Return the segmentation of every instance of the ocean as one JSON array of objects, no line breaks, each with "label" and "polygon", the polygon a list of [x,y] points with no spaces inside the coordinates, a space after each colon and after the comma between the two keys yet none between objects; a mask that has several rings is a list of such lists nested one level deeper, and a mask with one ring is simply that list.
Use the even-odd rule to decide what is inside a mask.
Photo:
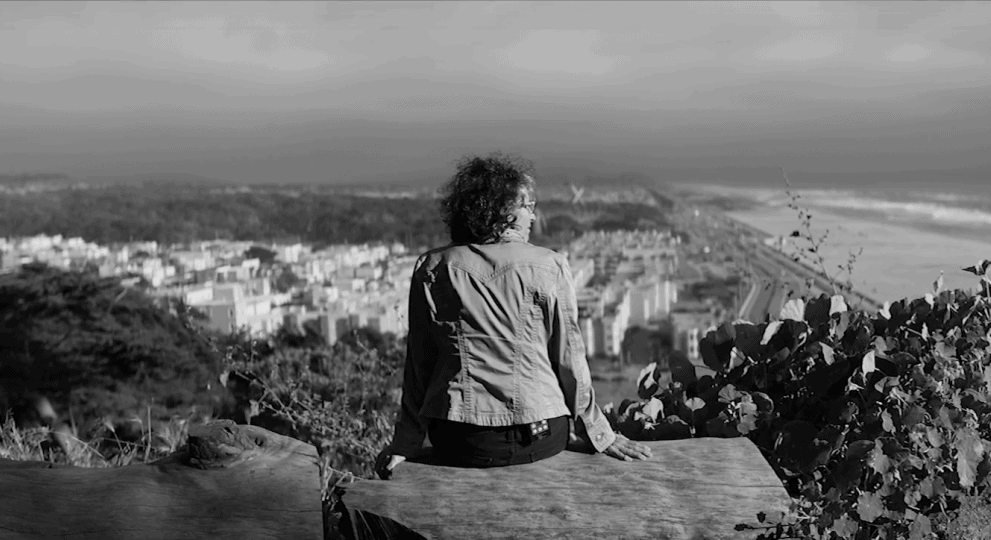
[{"label": "ocean", "polygon": [[[991,181],[986,190],[959,192],[917,189],[900,191],[860,189],[826,189],[793,191],[794,201],[784,189],[709,187],[705,191],[752,198],[757,203],[752,209],[729,212],[729,216],[764,231],[770,236],[783,236],[786,240],[785,250],[793,253],[810,245],[804,239],[790,237],[793,231],[805,232],[798,210],[805,210],[809,215],[811,236],[817,238],[826,233],[820,251],[826,270],[844,282],[848,275],[838,267],[845,266],[852,253],[860,252],[853,264],[851,277],[854,288],[881,302],[920,298],[933,290],[933,284],[943,272],[943,289],[978,289],[978,277],[961,270],[983,259],[991,259]],[[799,209],[787,207],[793,201]]]}]

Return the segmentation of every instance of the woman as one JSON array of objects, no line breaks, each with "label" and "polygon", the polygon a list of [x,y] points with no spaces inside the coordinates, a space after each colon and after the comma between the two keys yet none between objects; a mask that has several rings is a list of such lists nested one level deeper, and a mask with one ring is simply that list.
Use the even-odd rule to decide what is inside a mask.
[{"label": "woman", "polygon": [[537,461],[557,454],[567,447],[573,421],[577,437],[597,451],[622,460],[648,459],[650,448],[614,433],[596,402],[578,324],[574,284],[566,256],[528,243],[535,205],[532,167],[527,161],[495,153],[486,158],[471,156],[460,159],[457,171],[442,193],[441,210],[451,238],[450,245],[429,251],[418,259],[412,278],[409,305],[409,329],[401,409],[392,443],[377,456],[376,472],[386,480],[396,465],[420,452],[428,433],[436,460],[442,465],[476,467],[503,466]]}]

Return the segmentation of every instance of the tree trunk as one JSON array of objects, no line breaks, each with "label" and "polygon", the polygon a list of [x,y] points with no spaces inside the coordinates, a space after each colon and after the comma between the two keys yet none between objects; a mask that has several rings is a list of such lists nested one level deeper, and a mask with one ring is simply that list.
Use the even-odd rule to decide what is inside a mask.
[{"label": "tree trunk", "polygon": [[153,463],[114,468],[52,467],[49,463],[0,460],[0,537],[6,540],[62,538],[105,540],[256,538],[323,539],[320,480],[317,451],[313,446],[254,426],[237,425],[227,420],[190,428],[188,444],[173,455]]},{"label": "tree trunk", "polygon": [[567,451],[537,463],[490,469],[453,468],[406,461],[398,466],[391,481],[359,480],[346,486],[341,500],[347,511],[341,531],[349,539],[508,540],[518,538],[591,540],[595,539],[658,540],[755,538],[757,532],[735,532],[738,523],[758,524],[757,512],[786,511],[791,500],[778,478],[753,443],[745,438],[726,439],[705,438],[648,442],[654,456],[648,461],[623,462],[606,456]]}]

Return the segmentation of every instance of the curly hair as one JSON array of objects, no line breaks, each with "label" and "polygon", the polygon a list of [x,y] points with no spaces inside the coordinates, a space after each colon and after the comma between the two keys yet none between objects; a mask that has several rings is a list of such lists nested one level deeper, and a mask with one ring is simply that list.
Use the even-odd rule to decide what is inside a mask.
[{"label": "curly hair", "polygon": [[499,152],[495,152],[484,158],[474,155],[466,155],[456,162],[457,171],[446,185],[441,188],[441,213],[453,243],[483,243],[495,240],[514,224],[513,212],[520,197],[521,190],[531,190],[535,187],[532,176],[533,164],[529,160],[516,156],[506,156]]}]

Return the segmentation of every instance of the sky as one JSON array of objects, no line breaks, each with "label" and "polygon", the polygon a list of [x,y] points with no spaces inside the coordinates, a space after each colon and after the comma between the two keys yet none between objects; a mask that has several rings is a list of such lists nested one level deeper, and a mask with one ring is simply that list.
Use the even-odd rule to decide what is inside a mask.
[{"label": "sky", "polygon": [[450,173],[452,161],[466,152],[513,151],[535,160],[539,170],[657,171],[674,168],[756,166],[829,173],[991,166],[991,32],[991,2],[687,2],[161,2],[4,2],[0,7],[0,173],[63,172],[76,176],[154,172],[181,172],[243,182],[337,182],[415,179]]}]

